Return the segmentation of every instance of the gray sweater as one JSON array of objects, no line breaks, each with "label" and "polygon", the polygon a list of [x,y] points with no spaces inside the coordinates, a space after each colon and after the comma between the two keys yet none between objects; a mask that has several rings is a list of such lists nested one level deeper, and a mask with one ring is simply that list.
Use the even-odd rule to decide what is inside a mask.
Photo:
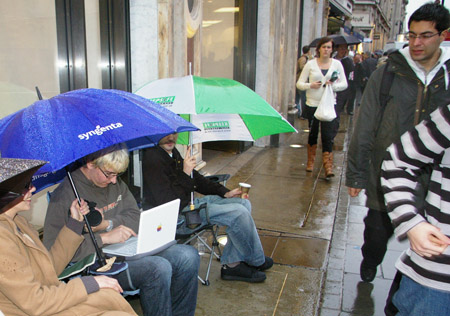
[{"label": "gray sweater", "polygon": [[[117,178],[117,184],[110,184],[105,188],[98,187],[85,177],[83,173],[79,169],[71,173],[79,194],[82,199],[97,203],[97,208],[102,210],[105,219],[113,221],[113,228],[123,224],[138,233],[140,213],[135,199],[124,182]],[[67,177],[51,195],[51,199],[48,207],[44,225],[44,245],[49,249],[53,244],[59,232],[67,222],[69,217],[69,209],[72,202],[75,198],[73,191]],[[85,239],[82,243],[74,256],[73,261],[77,261],[96,251],[89,235],[86,234]],[[96,232],[95,235],[99,247],[103,247],[103,243],[99,234],[103,232]]]}]

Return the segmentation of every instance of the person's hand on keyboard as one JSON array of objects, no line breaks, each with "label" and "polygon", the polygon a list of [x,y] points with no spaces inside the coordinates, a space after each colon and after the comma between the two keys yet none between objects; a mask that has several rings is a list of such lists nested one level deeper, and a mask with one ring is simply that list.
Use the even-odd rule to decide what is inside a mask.
[{"label": "person's hand on keyboard", "polygon": [[110,231],[105,233],[100,234],[103,244],[111,244],[122,243],[129,239],[132,236],[136,236],[136,233],[131,229],[130,228],[123,225],[114,228]]}]

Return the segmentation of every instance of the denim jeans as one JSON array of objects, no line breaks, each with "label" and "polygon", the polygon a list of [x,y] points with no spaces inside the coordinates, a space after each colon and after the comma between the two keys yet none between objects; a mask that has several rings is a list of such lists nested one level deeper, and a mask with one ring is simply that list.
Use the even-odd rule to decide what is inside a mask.
[{"label": "denim jeans", "polygon": [[450,315],[450,292],[446,292],[423,286],[404,275],[403,275],[400,283],[400,287],[393,297],[393,302],[399,311],[396,316],[421,316],[425,315],[442,316],[446,316]]},{"label": "denim jeans", "polygon": [[[251,205],[249,200],[238,198],[224,198],[214,195],[208,195],[203,197],[194,199],[194,203],[197,208],[202,203],[207,203],[207,208],[211,223],[221,226],[226,226],[227,239],[227,243],[223,251],[221,258],[221,264],[227,264],[242,261],[255,266],[259,266],[265,262],[265,258],[263,250],[256,228],[255,224],[251,215]],[[200,214],[205,224],[206,220],[205,210],[201,210]],[[189,207],[188,205],[185,209],[186,211]]]},{"label": "denim jeans", "polygon": [[[145,316],[154,315],[181,316],[194,315],[196,307],[198,284],[197,278],[200,261],[198,253],[193,247],[185,245],[180,245],[176,244],[155,255],[142,257],[136,260],[128,260],[130,277],[134,287],[140,289],[140,300],[142,309]],[[130,290],[127,275],[123,272],[116,277],[124,290]]]}]

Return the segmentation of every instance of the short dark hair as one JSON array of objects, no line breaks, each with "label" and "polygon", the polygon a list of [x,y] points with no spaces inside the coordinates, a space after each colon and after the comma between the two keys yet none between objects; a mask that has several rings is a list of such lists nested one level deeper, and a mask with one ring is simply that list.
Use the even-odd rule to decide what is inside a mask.
[{"label": "short dark hair", "polygon": [[450,27],[450,14],[448,10],[442,5],[435,3],[430,2],[423,5],[412,14],[408,22],[408,29],[413,21],[426,21],[433,22],[437,31],[441,33],[446,30]]},{"label": "short dark hair", "polygon": [[334,50],[334,43],[332,39],[333,38],[327,37],[322,37],[318,42],[316,48],[317,54],[320,58],[320,53],[319,51],[321,46],[325,44],[326,43],[331,42],[332,44],[332,50]]},{"label": "short dark hair", "polygon": [[310,46],[306,45],[302,47],[302,50],[303,54],[307,54],[310,50]]}]

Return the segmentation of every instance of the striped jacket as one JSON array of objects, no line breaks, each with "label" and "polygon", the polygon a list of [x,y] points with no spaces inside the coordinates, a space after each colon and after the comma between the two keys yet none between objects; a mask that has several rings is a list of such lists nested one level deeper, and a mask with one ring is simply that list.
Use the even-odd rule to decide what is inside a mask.
[{"label": "striped jacket", "polygon": [[[388,148],[388,153],[382,165],[382,174],[381,181],[389,215],[395,228],[395,233],[398,239],[404,238],[409,230],[421,222],[426,221],[440,229],[443,234],[450,237],[450,104],[437,109],[431,115],[430,119],[423,121],[411,131],[402,135],[400,142],[392,145]],[[430,257],[421,257],[409,248],[401,256],[396,264],[397,269],[418,283],[432,288],[450,292],[450,246],[441,255]],[[431,165],[433,169],[425,203],[424,210],[417,210],[414,205],[415,193],[417,186],[417,178],[420,173],[420,169],[427,164]]]}]

